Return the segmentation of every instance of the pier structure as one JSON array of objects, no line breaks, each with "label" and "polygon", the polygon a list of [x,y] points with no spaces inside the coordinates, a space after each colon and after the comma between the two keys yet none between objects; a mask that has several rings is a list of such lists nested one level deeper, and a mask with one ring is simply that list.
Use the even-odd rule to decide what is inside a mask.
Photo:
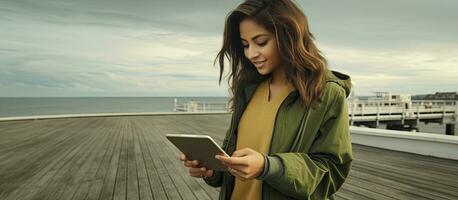
[{"label": "pier structure", "polygon": [[[188,200],[217,199],[220,189],[209,186],[202,179],[191,177],[187,169],[179,159],[180,151],[166,139],[165,134],[203,134],[211,136],[220,146],[230,123],[230,114],[226,112],[217,113],[191,112],[164,112],[162,113],[119,113],[40,116],[0,118],[0,200],[57,199],[77,200],[82,199],[157,199],[184,199]],[[350,126],[353,154],[352,169],[345,182],[336,194],[336,199],[351,200],[380,199],[386,200],[397,199],[458,199],[458,137],[449,135],[427,134]]]},{"label": "pier structure", "polygon": [[367,100],[365,101],[350,101],[349,106],[350,124],[354,126],[364,126],[372,128],[377,128],[382,123],[386,124],[387,129],[411,131],[413,130],[418,131],[417,125],[421,122],[426,124],[431,123],[446,124],[446,135],[455,135],[455,125],[458,119],[458,101],[412,101],[408,103],[389,103],[382,101],[376,102]]},{"label": "pier structure", "polygon": [[185,103],[179,103],[177,98],[174,98],[174,104],[173,111],[178,112],[200,112],[221,111],[229,111],[229,103],[227,102],[207,102],[197,101],[191,100]]},{"label": "pier structure", "polygon": [[[458,122],[458,101],[444,100],[411,100],[409,95],[394,95],[394,99],[378,98],[364,100],[360,100],[356,98],[348,101],[349,115],[349,123],[353,126],[362,126],[372,128],[378,128],[381,123],[386,124],[386,129],[393,130],[414,131],[419,132],[418,124],[423,123],[427,124],[430,123],[445,124],[446,127],[445,132],[446,135],[456,135],[455,131],[455,127]],[[229,106],[227,102],[204,102],[190,101],[180,105],[175,99],[173,110],[177,112],[204,112],[215,111],[228,112]]]}]

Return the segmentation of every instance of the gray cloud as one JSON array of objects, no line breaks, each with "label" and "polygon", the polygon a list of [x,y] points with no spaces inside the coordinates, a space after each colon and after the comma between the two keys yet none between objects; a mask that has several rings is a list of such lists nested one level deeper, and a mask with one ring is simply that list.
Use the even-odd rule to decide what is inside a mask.
[{"label": "gray cloud", "polygon": [[[219,70],[211,65],[221,43],[225,15],[241,1],[230,0],[220,1],[155,1],[139,0],[135,1],[105,0],[94,1],[84,0],[77,1],[63,0],[16,0],[0,2],[0,96],[126,96],[211,95],[220,96],[227,95],[227,83],[218,86]],[[359,0],[337,1],[305,1],[297,0],[309,19],[311,31],[316,35],[318,45],[330,62],[330,68],[349,73],[357,84],[358,94],[369,95],[376,91],[390,91],[402,93],[432,93],[436,91],[456,91],[458,84],[457,78],[458,30],[456,25],[458,2],[449,0],[436,1],[428,0],[413,0],[373,2]]]}]

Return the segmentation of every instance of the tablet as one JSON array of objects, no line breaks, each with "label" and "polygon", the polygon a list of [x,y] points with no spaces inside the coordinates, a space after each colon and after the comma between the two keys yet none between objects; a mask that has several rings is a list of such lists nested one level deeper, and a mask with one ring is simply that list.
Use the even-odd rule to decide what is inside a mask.
[{"label": "tablet", "polygon": [[220,161],[215,158],[215,155],[219,155],[228,156],[227,154],[210,136],[206,135],[179,134],[167,134],[166,136],[168,140],[172,142],[177,148],[191,160],[196,160],[199,162],[199,166],[218,171],[227,171],[227,166],[223,165]]}]

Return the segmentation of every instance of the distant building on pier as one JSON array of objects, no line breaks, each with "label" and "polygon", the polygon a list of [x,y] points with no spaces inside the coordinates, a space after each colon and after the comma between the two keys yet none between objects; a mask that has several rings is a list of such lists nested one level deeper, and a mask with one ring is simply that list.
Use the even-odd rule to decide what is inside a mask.
[{"label": "distant building on pier", "polygon": [[411,94],[393,94],[390,92],[376,92],[375,96],[368,97],[367,101],[369,106],[377,106],[375,105],[384,106],[388,106],[399,105],[404,104],[406,108],[410,108],[411,106]]},{"label": "distant building on pier", "polygon": [[458,92],[437,92],[434,94],[427,94],[424,98],[424,100],[457,100],[458,102]]}]

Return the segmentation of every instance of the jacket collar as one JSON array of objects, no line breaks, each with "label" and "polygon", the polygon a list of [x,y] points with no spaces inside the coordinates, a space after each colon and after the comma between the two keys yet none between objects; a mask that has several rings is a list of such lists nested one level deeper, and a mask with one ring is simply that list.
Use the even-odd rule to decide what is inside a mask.
[{"label": "jacket collar", "polygon": [[[326,69],[325,72],[326,82],[334,82],[336,83],[343,88],[344,88],[346,95],[346,97],[349,97],[352,88],[351,77],[348,75],[334,70]],[[256,89],[259,85],[261,83],[254,83],[256,84],[251,84],[244,88],[244,99],[246,103],[250,100]],[[293,90],[290,99],[296,99],[299,95],[299,94],[298,90]]]}]

